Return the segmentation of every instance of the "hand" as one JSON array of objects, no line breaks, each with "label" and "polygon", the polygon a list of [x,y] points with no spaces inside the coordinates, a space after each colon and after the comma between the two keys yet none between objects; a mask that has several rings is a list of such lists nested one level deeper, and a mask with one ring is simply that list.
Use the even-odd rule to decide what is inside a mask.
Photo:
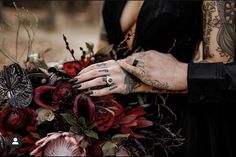
[{"label": "hand", "polygon": [[172,91],[187,91],[187,64],[183,63],[182,63],[177,60],[170,54],[166,54],[151,50],[151,51],[136,53],[129,57],[125,59],[121,60],[118,61],[119,65],[128,72],[140,79],[140,80],[146,84],[156,88],[159,89],[167,90]]},{"label": "hand", "polygon": [[[74,82],[75,85],[73,87],[79,89],[77,90],[82,90],[91,88],[96,87],[101,87],[105,86],[104,88],[96,90],[91,90],[86,93],[92,96],[101,96],[114,93],[126,94],[130,93],[134,90],[140,86],[139,81],[120,67],[120,66],[116,61],[112,60],[108,61],[91,65],[88,67],[82,70],[74,79],[70,80],[70,82]],[[110,79],[111,83],[110,86],[107,81],[107,75],[111,80]]]}]

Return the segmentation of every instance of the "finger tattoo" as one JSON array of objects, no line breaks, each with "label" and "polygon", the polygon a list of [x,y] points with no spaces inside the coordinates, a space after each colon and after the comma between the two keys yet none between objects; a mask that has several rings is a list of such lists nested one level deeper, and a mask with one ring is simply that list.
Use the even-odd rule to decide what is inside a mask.
[{"label": "finger tattoo", "polygon": [[111,91],[119,87],[115,85],[116,86],[111,86],[113,87],[109,88],[109,91]]},{"label": "finger tattoo", "polygon": [[98,67],[102,67],[106,66],[106,63],[99,63],[95,65]]},{"label": "finger tattoo", "polygon": [[100,72],[107,72],[108,74],[109,70],[107,69],[101,69],[97,71]]}]

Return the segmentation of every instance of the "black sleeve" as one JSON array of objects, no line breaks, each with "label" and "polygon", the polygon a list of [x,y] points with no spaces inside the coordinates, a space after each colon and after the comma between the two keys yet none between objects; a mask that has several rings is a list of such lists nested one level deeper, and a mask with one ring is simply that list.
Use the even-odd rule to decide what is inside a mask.
[{"label": "black sleeve", "polygon": [[218,63],[189,63],[188,66],[188,82],[189,98],[189,102],[192,103],[206,102],[209,103],[228,102],[232,102],[232,103],[236,102],[236,62],[228,64]]}]

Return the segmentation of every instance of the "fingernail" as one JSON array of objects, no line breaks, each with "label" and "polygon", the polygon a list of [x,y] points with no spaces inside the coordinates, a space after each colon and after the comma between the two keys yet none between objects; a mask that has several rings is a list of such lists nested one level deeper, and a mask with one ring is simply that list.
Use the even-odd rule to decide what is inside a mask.
[{"label": "fingernail", "polygon": [[93,91],[88,91],[83,94],[90,96],[89,95],[93,94]]},{"label": "fingernail", "polygon": [[72,82],[76,82],[78,80],[75,78],[71,79],[69,81],[71,84]]},{"label": "fingernail", "polygon": [[81,84],[77,84],[72,86],[74,88],[80,88],[81,86]]}]

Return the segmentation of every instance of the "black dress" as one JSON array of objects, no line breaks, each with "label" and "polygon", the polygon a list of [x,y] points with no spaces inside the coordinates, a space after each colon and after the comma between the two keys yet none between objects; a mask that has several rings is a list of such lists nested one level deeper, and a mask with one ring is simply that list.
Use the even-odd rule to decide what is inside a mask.
[{"label": "black dress", "polygon": [[[175,46],[170,53],[174,55],[178,60],[189,64],[188,69],[188,85],[189,95],[171,95],[168,99],[168,104],[178,116],[177,128],[184,128],[182,133],[186,140],[181,150],[176,152],[173,156],[194,156],[198,157],[205,156],[211,157],[222,156],[236,156],[236,146],[234,143],[236,140],[236,124],[234,121],[236,118],[233,108],[236,103],[236,72],[236,64],[233,63],[225,65],[221,63],[197,64],[191,63],[197,45],[202,38],[202,9],[201,11],[202,1],[167,0],[145,0],[137,20],[136,34],[133,47],[135,49],[140,47],[146,50],[156,50],[163,53],[167,53],[175,41]],[[120,28],[119,18],[122,12],[122,8],[125,2],[117,8],[119,8],[116,18],[111,19],[111,14],[105,14],[108,5],[104,5],[103,14],[106,29],[110,38],[115,38],[117,32],[121,39],[123,35]],[[118,24],[118,27],[113,27],[112,24]],[[120,42],[111,39],[110,42]],[[111,5],[111,1],[106,2]]]}]

